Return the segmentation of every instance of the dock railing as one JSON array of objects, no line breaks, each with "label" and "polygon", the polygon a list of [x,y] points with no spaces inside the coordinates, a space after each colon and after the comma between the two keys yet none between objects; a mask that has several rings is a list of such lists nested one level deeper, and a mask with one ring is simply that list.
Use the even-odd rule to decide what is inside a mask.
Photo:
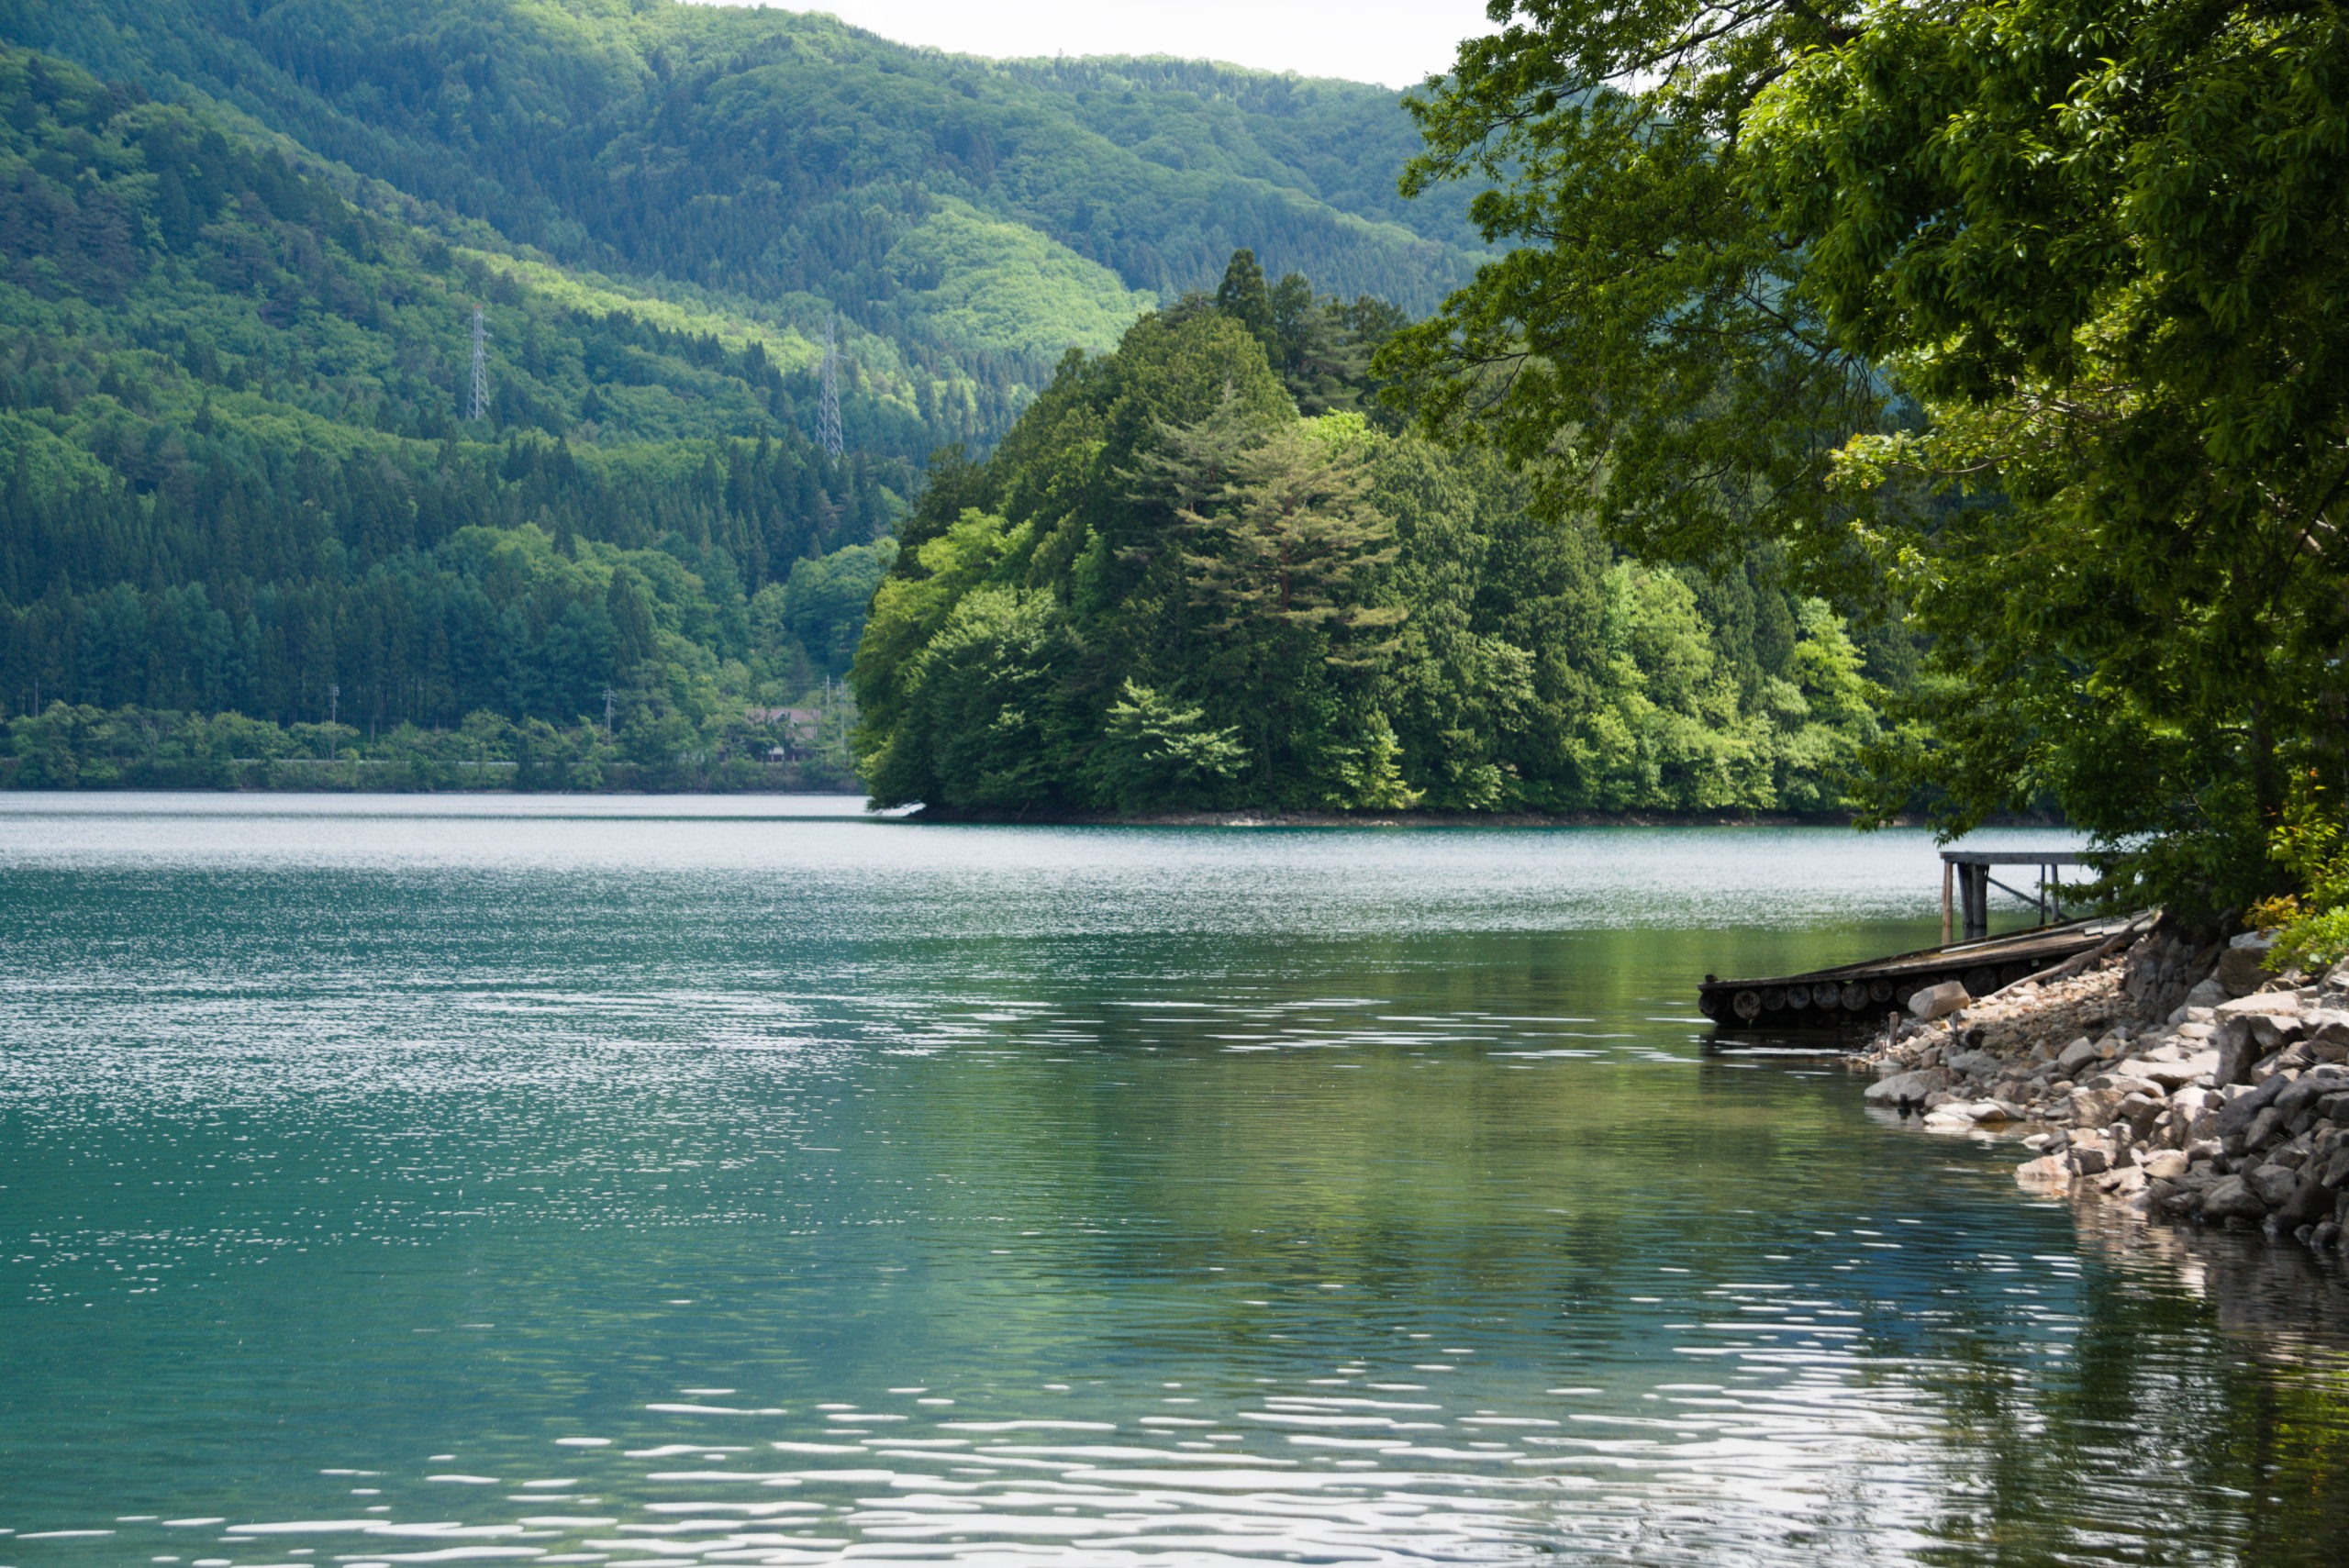
[{"label": "dock railing", "polygon": [[[2058,867],[2085,865],[2084,856],[2071,852],[2031,851],[1943,851],[1942,940],[1944,945],[1954,940],[1953,917],[1963,912],[1963,940],[1977,940],[1988,937],[1989,891],[1994,886],[2037,907],[2042,925],[2063,916],[2060,896],[2064,889],[2054,874]],[[1992,866],[2036,866],[2039,878],[2036,893],[2025,893],[1990,876]]]}]

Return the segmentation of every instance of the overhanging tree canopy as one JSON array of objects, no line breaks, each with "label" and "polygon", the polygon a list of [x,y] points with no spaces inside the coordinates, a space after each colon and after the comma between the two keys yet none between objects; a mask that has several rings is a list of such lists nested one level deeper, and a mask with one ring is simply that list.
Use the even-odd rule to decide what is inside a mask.
[{"label": "overhanging tree canopy", "polygon": [[2349,487],[2348,27],[2341,6],[2071,0],[1867,6],[1561,2],[1493,8],[1503,32],[1464,46],[1458,76],[1419,106],[1430,145],[1414,180],[1479,171],[1504,182],[1475,208],[1492,236],[1526,241],[1404,341],[1393,367],[1419,377],[1422,416],[1476,428],[1553,483],[1553,506],[1593,506],[1636,548],[1699,555],[1742,526],[1775,530],[1815,570],[1860,549],[1886,569],[1936,645],[1923,727],[1876,756],[1881,806],[1929,788],[1950,831],[2049,789],[2156,895],[2217,910],[2273,884],[2259,841],[2298,780],[2340,778],[2345,606],[2338,525]]}]

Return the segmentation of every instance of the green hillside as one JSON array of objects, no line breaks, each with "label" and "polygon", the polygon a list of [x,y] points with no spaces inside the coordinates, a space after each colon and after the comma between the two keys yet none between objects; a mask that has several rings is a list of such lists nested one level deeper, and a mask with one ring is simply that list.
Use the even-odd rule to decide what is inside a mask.
[{"label": "green hillside", "polygon": [[[0,707],[14,712],[7,782],[744,787],[845,781],[854,725],[878,795],[953,807],[1072,809],[1183,805],[1693,809],[1832,806],[1838,769],[1876,728],[1863,656],[1825,606],[1790,599],[1747,564],[1683,576],[1620,564],[1597,533],[1531,521],[1516,482],[1487,461],[1399,434],[1367,371],[1372,350],[1474,267],[1459,203],[1405,204],[1392,184],[1412,133],[1391,92],[1163,60],[986,62],[891,45],[818,16],[587,1],[1,4],[0,442]],[[817,442],[826,332],[838,334],[842,452]],[[474,312],[484,328],[484,408],[472,407]]]},{"label": "green hillside", "polygon": [[[45,693],[92,704],[231,709],[283,720],[319,717],[331,686],[361,724],[453,723],[475,709],[566,719],[600,709],[607,684],[660,685],[694,709],[846,666],[836,627],[808,625],[814,653],[779,618],[796,567],[882,539],[915,477],[901,459],[825,456],[798,432],[811,388],[809,344],[768,324],[672,304],[644,308],[623,290],[538,274],[359,209],[215,115],[149,102],[50,59],[0,51],[0,679],[14,708]],[[488,417],[456,417],[473,299],[499,349]]]},{"label": "green hillside", "polygon": [[[939,439],[992,440],[1069,346],[1102,351],[1142,308],[1213,283],[1232,250],[1252,247],[1275,273],[1300,270],[1341,295],[1374,294],[1420,313],[1467,275],[1476,246],[1458,195],[1405,204],[1393,183],[1416,138],[1392,91],[1160,60],[998,63],[896,45],[822,17],[763,9],[596,0],[434,0],[394,6],[340,0],[253,7],[232,0],[95,0],[72,6],[4,0],[0,35],[169,99],[213,102],[333,171],[353,199],[464,240],[632,283],[673,298],[715,296],[804,329],[836,310],[860,337],[884,391],[918,412],[918,431],[876,416],[859,444],[918,458]],[[973,309],[971,282],[1018,280]]]},{"label": "green hillside", "polygon": [[[1073,349],[1105,353],[1159,299],[1212,282],[1236,245],[1423,306],[1465,272],[1459,208],[1409,209],[1392,192],[1411,134],[1391,92],[1161,61],[990,63],[896,46],[820,17],[660,4],[188,5],[116,0],[67,7],[7,0],[0,29],[0,707],[243,713],[288,726],[338,716],[362,736],[488,713],[561,725],[603,714],[706,736],[749,706],[808,701],[846,671],[891,532],[934,448],[992,446]],[[820,339],[838,332],[843,455],[818,449]],[[486,332],[487,407],[471,418],[470,332],[477,306]]]}]

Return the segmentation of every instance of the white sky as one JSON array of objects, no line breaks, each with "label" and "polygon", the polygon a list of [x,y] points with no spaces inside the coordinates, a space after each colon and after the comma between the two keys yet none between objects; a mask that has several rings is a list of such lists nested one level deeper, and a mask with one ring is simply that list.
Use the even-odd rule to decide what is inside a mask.
[{"label": "white sky", "polygon": [[896,41],[992,57],[1151,53],[1220,61],[1261,69],[1406,86],[1449,69],[1459,39],[1493,30],[1478,0],[800,0],[779,8],[829,12],[844,21]]}]

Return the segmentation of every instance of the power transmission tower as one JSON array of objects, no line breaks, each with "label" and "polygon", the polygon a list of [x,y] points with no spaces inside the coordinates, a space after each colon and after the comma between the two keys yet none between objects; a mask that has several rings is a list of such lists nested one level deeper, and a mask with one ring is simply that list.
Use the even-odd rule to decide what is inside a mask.
[{"label": "power transmission tower", "polygon": [[471,345],[471,393],[468,420],[477,421],[485,417],[488,407],[488,380],[486,365],[486,348],[487,335],[484,307],[477,305],[473,312]]},{"label": "power transmission tower", "polygon": [[821,372],[821,396],[818,419],[818,441],[827,454],[834,458],[841,457],[844,450],[838,387],[838,349],[833,320],[828,317],[825,327]]}]

